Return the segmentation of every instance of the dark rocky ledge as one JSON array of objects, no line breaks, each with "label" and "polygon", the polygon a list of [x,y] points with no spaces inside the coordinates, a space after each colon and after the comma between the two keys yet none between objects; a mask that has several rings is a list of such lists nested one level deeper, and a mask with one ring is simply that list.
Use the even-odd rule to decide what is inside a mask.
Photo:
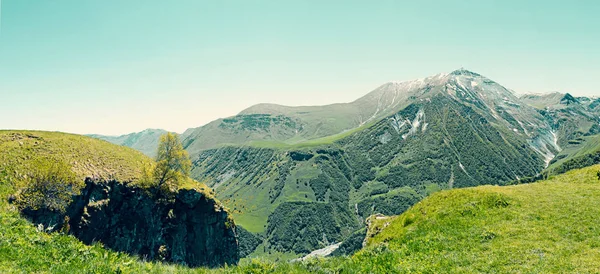
[{"label": "dark rocky ledge", "polygon": [[65,214],[61,214],[45,210],[24,210],[23,214],[36,224],[42,225],[52,231],[62,230],[68,232],[87,244],[100,242],[110,249],[137,255],[144,259],[177,263],[193,267],[203,266],[212,267],[235,264],[239,261],[238,244],[236,237],[236,227],[223,207],[214,200],[195,190],[180,190],[168,199],[157,197],[155,189],[146,189],[114,181],[96,181],[86,178],[86,184],[80,195],[74,197]]}]

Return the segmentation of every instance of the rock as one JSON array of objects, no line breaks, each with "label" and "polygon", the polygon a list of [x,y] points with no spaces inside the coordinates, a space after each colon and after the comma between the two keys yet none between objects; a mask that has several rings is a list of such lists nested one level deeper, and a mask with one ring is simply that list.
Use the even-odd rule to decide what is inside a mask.
[{"label": "rock", "polygon": [[[101,242],[104,246],[113,250],[138,255],[147,260],[161,260],[194,267],[217,267],[226,264],[237,264],[239,257],[235,225],[223,207],[214,200],[194,190],[180,190],[172,199],[159,202],[153,195],[158,192],[151,189],[143,189],[114,181],[105,182],[86,179],[86,185],[79,196],[75,196],[66,213],[69,221],[70,233],[86,244]],[[54,226],[54,230],[61,229],[65,214],[40,210],[26,210],[22,212],[35,223],[50,227]]]}]

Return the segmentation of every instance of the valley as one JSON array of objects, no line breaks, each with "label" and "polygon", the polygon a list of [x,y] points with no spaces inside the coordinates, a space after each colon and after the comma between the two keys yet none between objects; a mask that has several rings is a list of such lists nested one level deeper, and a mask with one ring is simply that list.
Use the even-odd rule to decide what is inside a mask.
[{"label": "valley", "polygon": [[266,253],[297,257],[345,240],[363,230],[365,221],[371,214],[399,215],[427,196],[442,190],[487,185],[508,185],[522,183],[598,163],[600,111],[598,99],[576,98],[568,94],[528,95],[520,96],[492,80],[471,71],[460,69],[453,72],[401,83],[389,82],[351,103],[309,107],[291,107],[267,104],[253,106],[230,118],[220,119],[198,128],[189,129],[181,135],[184,146],[191,156],[193,164],[191,176],[215,189],[216,195],[232,212],[236,223],[252,234],[245,234],[253,244],[246,248],[257,250],[248,257],[263,257]]}]

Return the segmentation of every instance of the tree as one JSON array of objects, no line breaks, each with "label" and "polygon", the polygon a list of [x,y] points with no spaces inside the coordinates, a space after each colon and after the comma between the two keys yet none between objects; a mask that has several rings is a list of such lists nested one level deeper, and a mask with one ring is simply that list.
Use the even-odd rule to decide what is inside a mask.
[{"label": "tree", "polygon": [[71,200],[73,195],[78,194],[83,184],[77,177],[68,164],[58,161],[42,161],[34,163],[29,173],[22,183],[24,186],[16,196],[16,203],[22,211],[24,209],[37,210],[44,209],[60,213],[64,213]]},{"label": "tree", "polygon": [[161,136],[156,159],[156,165],[153,172],[154,182],[160,188],[166,187],[171,188],[177,188],[183,180],[184,180],[189,176],[191,168],[191,162],[188,154],[183,148],[178,136],[173,133],[168,133]]}]

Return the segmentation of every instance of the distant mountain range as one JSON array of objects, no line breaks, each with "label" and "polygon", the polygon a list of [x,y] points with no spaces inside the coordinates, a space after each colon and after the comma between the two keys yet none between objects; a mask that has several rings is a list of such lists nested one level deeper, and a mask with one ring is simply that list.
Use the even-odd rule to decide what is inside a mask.
[{"label": "distant mountain range", "polygon": [[156,151],[157,150],[160,136],[168,132],[166,130],[158,129],[147,129],[140,132],[134,133],[118,136],[109,136],[94,134],[87,135],[87,136],[107,141],[114,144],[121,145],[133,148],[151,157],[155,157]]},{"label": "distant mountain range", "polygon": [[[268,252],[275,254],[304,254],[347,239],[363,228],[365,219],[374,212],[389,215],[399,214],[431,193],[444,189],[490,184],[502,185],[530,181],[549,171],[563,171],[569,167],[596,161],[592,156],[600,150],[600,100],[557,93],[542,95],[516,96],[514,92],[479,74],[462,69],[413,81],[387,83],[353,102],[322,106],[294,107],[269,104],[255,105],[232,117],[216,120],[204,126],[187,130],[180,136],[193,161],[192,177],[214,188],[219,199],[231,209],[237,223],[249,231],[242,242],[255,243],[242,248],[247,255]],[[111,142],[132,147],[151,156],[161,131],[147,131],[118,137],[95,136]]]}]

